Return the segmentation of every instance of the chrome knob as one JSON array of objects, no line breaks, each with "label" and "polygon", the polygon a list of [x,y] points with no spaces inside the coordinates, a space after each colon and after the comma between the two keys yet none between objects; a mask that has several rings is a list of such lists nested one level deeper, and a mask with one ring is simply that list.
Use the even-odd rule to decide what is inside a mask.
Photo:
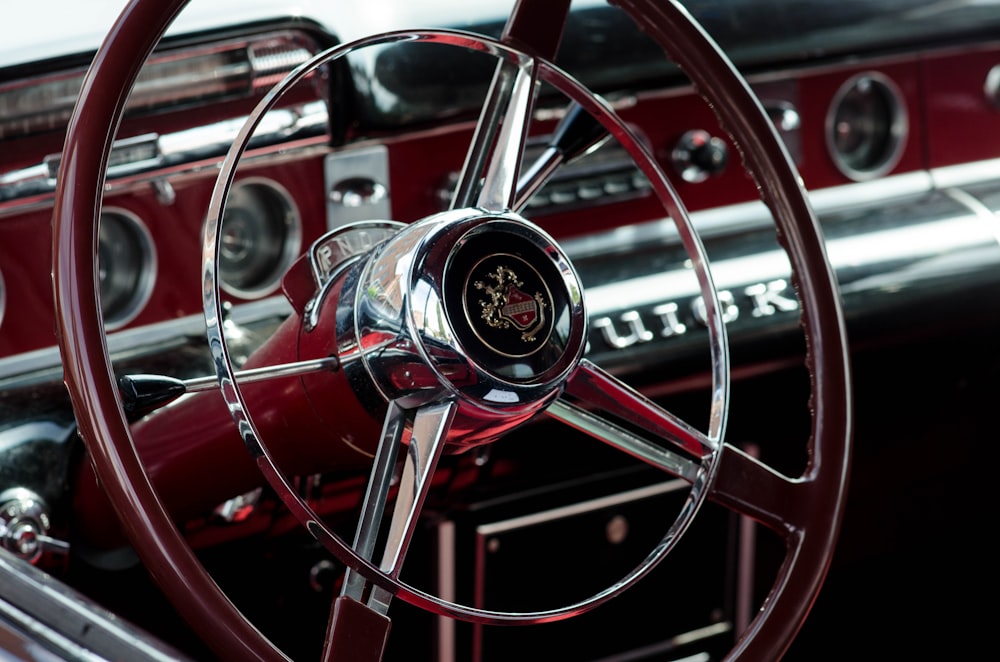
[{"label": "chrome knob", "polygon": [[704,181],[711,176],[722,174],[728,162],[728,147],[723,139],[713,136],[706,131],[698,129],[688,131],[681,136],[671,153],[671,160],[676,170],[685,181],[696,183]]},{"label": "chrome knob", "polygon": [[64,542],[49,537],[50,523],[47,507],[41,497],[29,490],[22,488],[13,488],[0,494],[0,545],[13,554],[31,563],[37,562],[45,550],[65,552],[69,546]]}]

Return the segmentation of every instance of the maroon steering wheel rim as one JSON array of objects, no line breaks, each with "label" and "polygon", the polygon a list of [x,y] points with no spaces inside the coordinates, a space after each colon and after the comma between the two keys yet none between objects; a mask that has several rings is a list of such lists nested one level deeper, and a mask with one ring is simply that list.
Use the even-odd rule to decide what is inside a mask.
[{"label": "maroon steering wheel rim", "polygon": [[137,456],[121,406],[105,342],[94,264],[97,253],[97,224],[101,206],[104,172],[128,94],[145,60],[187,0],[170,0],[160,3],[131,0],[112,28],[88,71],[67,135],[58,181],[53,227],[54,291],[58,337],[63,359],[64,379],[77,415],[77,422],[97,473],[131,543],[163,591],[211,648],[229,659],[287,660],[235,607],[201,565],[161,503]]},{"label": "maroon steering wheel rim", "polygon": [[[809,443],[809,464],[800,479],[787,483],[785,493],[771,496],[772,512],[760,513],[786,541],[786,555],[768,597],[726,658],[758,660],[780,658],[791,643],[808,614],[829,569],[843,517],[850,468],[853,421],[847,341],[837,282],[829,265],[822,234],[797,171],[767,115],[745,81],[686,12],[675,5],[637,0],[616,0],[688,75],[704,96],[711,92],[712,106],[724,128],[738,143],[745,166],[760,187],[761,197],[774,214],[779,241],[790,257],[794,287],[801,301],[812,395],[810,403],[813,413]],[[715,484],[737,485],[746,480],[740,473],[739,452],[727,446]],[[754,509],[718,493],[709,497],[753,516]],[[794,518],[774,517],[783,511],[795,512]],[[786,526],[774,527],[774,521],[786,519]]]},{"label": "maroon steering wheel rim", "polygon": [[[103,175],[128,94],[145,59],[187,0],[131,0],[96,55],[69,127],[59,175],[53,228],[54,290],[57,325],[65,379],[82,434],[99,476],[132,544],[162,589],[209,645],[223,657],[239,659],[286,659],[234,606],[200,564],[159,499],[138,458],[120,402],[103,331],[95,267],[98,223],[103,191]],[[790,644],[816,596],[828,568],[842,518],[850,458],[851,414],[846,342],[836,282],[830,270],[819,228],[793,165],[755,97],[724,56],[678,5],[650,0],[617,0],[688,74],[699,89],[710,96],[724,126],[738,139],[746,164],[775,214],[780,238],[790,256],[808,343],[814,412],[810,440],[810,465],[802,477],[787,484],[796,501],[796,515],[785,518],[768,511],[769,505],[747,504],[724,488],[713,493],[717,501],[751,515],[757,512],[785,537],[788,553],[770,595],[729,656],[751,659],[778,658]],[[747,479],[738,470],[745,464],[726,460],[715,483],[734,486]],[[727,447],[726,457],[738,457],[740,453]],[[774,527],[773,522],[788,520],[788,527]]]}]

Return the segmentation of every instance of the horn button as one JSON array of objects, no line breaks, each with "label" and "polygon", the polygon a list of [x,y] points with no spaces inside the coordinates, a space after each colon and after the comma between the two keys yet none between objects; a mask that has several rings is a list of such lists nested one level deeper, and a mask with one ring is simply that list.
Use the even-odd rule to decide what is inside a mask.
[{"label": "horn button", "polygon": [[[362,354],[367,371],[385,398],[413,406],[455,395],[479,408],[515,410],[535,409],[550,400],[583,355],[586,321],[579,279],[563,252],[543,230],[515,214],[487,214],[477,209],[447,211],[406,227],[379,249],[352,286],[355,316],[353,333],[347,332],[349,343]],[[422,378],[408,381],[416,373]]]},{"label": "horn button", "polygon": [[570,337],[570,319],[567,291],[559,273],[538,247],[524,238],[510,233],[493,231],[481,233],[470,239],[456,250],[445,273],[445,305],[459,340],[472,360],[502,379],[518,383],[530,383],[542,377],[559,362],[565,351]]}]

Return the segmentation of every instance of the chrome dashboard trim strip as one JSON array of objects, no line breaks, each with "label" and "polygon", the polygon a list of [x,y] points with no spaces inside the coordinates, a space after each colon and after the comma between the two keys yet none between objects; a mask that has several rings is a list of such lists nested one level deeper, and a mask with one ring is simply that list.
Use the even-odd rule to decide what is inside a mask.
[{"label": "chrome dashboard trim strip", "polygon": [[[852,209],[861,209],[867,206],[881,206],[933,191],[934,183],[930,173],[923,170],[884,178],[876,181],[860,182],[810,191],[809,196],[815,212],[821,216]],[[565,240],[560,243],[573,259],[603,254],[611,248],[641,244],[651,241],[669,241],[677,236],[673,222],[666,218],[640,224],[625,226],[603,233]],[[691,212],[692,221],[704,239],[740,231],[770,227],[773,223],[769,210],[761,201],[752,201]]]},{"label": "chrome dashboard trim strip", "polygon": [[950,188],[942,190],[944,194],[950,197],[960,204],[966,207],[972,212],[994,227],[996,233],[1000,242],[1000,218],[988,207],[980,200],[970,193],[963,189]]},{"label": "chrome dashboard trim strip", "polygon": [[[112,150],[108,172],[108,179],[119,179],[191,163],[224,155],[246,121],[246,117],[239,117],[199,127],[162,135],[148,134],[116,141]],[[296,138],[324,135],[327,130],[328,115],[324,101],[315,101],[288,108],[274,109],[265,116],[250,143],[252,147],[270,146]],[[4,214],[6,203],[36,196],[46,196],[47,201],[55,193],[55,177],[61,158],[60,153],[45,157],[43,163],[22,169],[0,174],[0,215]],[[13,211],[20,212],[24,209],[15,204],[11,206]]]},{"label": "chrome dashboard trim strip", "polygon": [[[998,242],[996,228],[982,224],[984,209],[973,210],[966,200],[963,205],[976,222],[924,225],[927,233],[913,234],[909,225],[897,229],[885,228],[875,234],[865,233],[855,239],[836,237],[829,238],[829,255],[839,279],[845,270],[855,270],[861,260],[874,279],[880,264],[890,260],[927,258],[929,250],[937,250],[941,260],[948,258],[945,249],[950,244],[954,261],[961,261],[964,254],[980,258],[986,234],[994,246]],[[809,195],[825,229],[836,214],[876,212],[893,205],[903,205],[942,188],[995,182],[1000,189],[1000,159],[928,171],[923,171],[814,191]],[[618,324],[617,315],[648,305],[674,303],[685,296],[684,279],[675,272],[627,279],[617,283],[589,285],[588,292],[592,323],[609,316]],[[661,220],[561,242],[572,260],[582,265],[588,258],[651,243],[669,244],[677,240],[672,221]],[[204,333],[204,321],[199,314],[108,334],[109,351],[115,356],[172,345]],[[761,202],[751,202],[691,213],[694,223],[707,239],[771,227],[769,212]],[[787,279],[787,258],[776,248],[714,264],[719,276],[720,288],[725,289],[740,281],[747,287],[769,283],[776,279]],[[55,346],[0,359],[0,380],[33,383],[61,378],[59,354]],[[230,314],[234,323],[251,323],[290,313],[290,306],[282,297],[274,297],[234,307]],[[666,287],[668,294],[651,298],[638,295],[641,286]],[[848,304],[860,286],[856,283],[843,289]],[[955,192],[943,193],[955,200]],[[914,248],[919,239],[923,248]],[[1000,272],[1000,255],[996,267]]]},{"label": "chrome dashboard trim strip", "polygon": [[1000,159],[985,160],[931,169],[929,173],[934,186],[938,188],[963,187],[993,181],[1000,181]]},{"label": "chrome dashboard trim strip", "polygon": [[[828,255],[839,282],[850,328],[853,320],[860,320],[851,337],[868,339],[896,328],[905,333],[961,323],[963,319],[984,312],[961,307],[958,299],[1000,287],[1000,227],[992,210],[972,193],[960,189],[928,190],[929,173],[900,182],[899,198],[887,204],[845,205],[840,201],[856,187],[821,192],[820,206],[833,201],[819,217],[827,238]],[[611,371],[648,369],[659,360],[678,361],[694,351],[706,332],[699,311],[698,293],[683,262],[670,259],[677,248],[661,224],[646,228],[632,228],[585,239],[582,254],[573,256],[587,291],[591,323],[588,357]],[[753,223],[753,208],[726,232],[714,232],[706,242],[733,346],[756,339],[773,341],[783,333],[794,332],[798,325],[798,308],[787,259],[766,222]],[[655,271],[640,272],[644,253],[652,255],[655,250],[661,264]],[[978,193],[1000,198],[1000,181],[995,181]],[[758,205],[757,218],[763,218],[763,205]]]},{"label": "chrome dashboard trim strip", "polygon": [[16,558],[5,551],[0,553],[0,635],[8,642],[30,632],[30,637],[20,641],[24,646],[23,652],[38,660],[61,659],[93,660],[130,659],[144,659],[153,662],[182,662],[189,659],[179,651],[140,630],[76,591],[56,582],[45,572]]}]

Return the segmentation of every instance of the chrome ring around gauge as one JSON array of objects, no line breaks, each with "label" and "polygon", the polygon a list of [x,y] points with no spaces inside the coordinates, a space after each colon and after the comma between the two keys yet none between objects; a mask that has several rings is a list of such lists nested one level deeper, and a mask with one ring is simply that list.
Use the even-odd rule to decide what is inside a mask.
[{"label": "chrome ring around gauge", "polygon": [[[555,241],[538,227],[515,214],[489,214],[472,208],[440,213],[390,238],[353,283],[339,304],[355,311],[353,328],[344,330],[364,360],[365,368],[386,400],[420,404],[454,394],[479,409],[532,410],[545,403],[582,355],[585,346],[586,318],[579,278]],[[414,374],[423,368],[430,371],[425,375]]]},{"label": "chrome ring around gauge", "polygon": [[247,177],[233,184],[225,211],[220,240],[221,244],[219,261],[220,285],[228,294],[246,299],[256,299],[273,292],[285,272],[298,255],[301,247],[302,237],[301,219],[291,195],[274,180],[258,177]]},{"label": "chrome ring around gauge", "polygon": [[149,230],[138,216],[122,208],[111,207],[101,210],[98,246],[100,268],[99,275],[102,313],[106,327],[110,329],[118,329],[132,321],[142,310],[151,295],[156,278],[157,266],[155,246]]},{"label": "chrome ring around gauge", "polygon": [[844,83],[835,95],[826,117],[826,140],[828,150],[838,170],[850,179],[857,181],[870,180],[890,172],[899,161],[905,148],[908,129],[907,112],[902,93],[892,80],[879,72],[867,72],[853,77]]}]

